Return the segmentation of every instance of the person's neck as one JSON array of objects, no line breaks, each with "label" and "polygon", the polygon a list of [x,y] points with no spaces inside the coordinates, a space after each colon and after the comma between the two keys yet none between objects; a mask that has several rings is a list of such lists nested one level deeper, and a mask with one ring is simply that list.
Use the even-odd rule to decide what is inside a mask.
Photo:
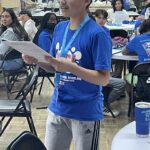
[{"label": "person's neck", "polygon": [[71,17],[70,20],[70,29],[73,30],[77,29],[82,21],[83,21],[84,18],[87,14],[87,12],[83,12],[80,16]]}]

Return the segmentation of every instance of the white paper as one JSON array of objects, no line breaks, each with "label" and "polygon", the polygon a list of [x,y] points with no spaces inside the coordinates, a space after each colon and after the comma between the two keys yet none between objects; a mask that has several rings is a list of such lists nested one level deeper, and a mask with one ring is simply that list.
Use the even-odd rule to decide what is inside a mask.
[{"label": "white paper", "polygon": [[45,54],[46,55],[50,56],[50,54],[45,51],[32,42],[30,41],[3,41],[4,43],[16,50],[22,53],[33,57],[37,59],[39,63],[40,62],[42,62],[49,63],[45,60],[44,56],[45,58]]}]

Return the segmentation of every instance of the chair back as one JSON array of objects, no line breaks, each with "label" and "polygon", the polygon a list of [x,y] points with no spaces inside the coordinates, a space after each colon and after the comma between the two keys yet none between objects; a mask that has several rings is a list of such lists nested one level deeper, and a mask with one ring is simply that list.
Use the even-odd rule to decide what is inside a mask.
[{"label": "chair back", "polygon": [[[17,59],[20,59],[18,58],[22,59],[22,54],[14,49],[10,49],[12,50],[8,50],[4,55],[4,56],[1,57],[2,62],[0,67],[3,71],[3,66],[5,61]],[[24,64],[21,66],[24,67]]]},{"label": "chair back", "polygon": [[4,56],[3,59],[6,60],[11,60],[15,59],[22,58],[22,54],[14,49],[7,51]]},{"label": "chair back", "polygon": [[27,77],[25,82],[21,89],[16,96],[15,99],[26,99],[27,95],[30,93],[33,88],[34,85],[36,85],[38,76],[38,68],[40,67],[36,66],[35,67],[35,68],[29,72],[28,77]]},{"label": "chair back", "polygon": [[15,99],[20,100],[20,101],[17,105],[14,111],[15,112],[19,111],[20,109],[24,109],[25,112],[27,112],[27,110],[25,106],[25,103],[28,101],[24,101],[27,99],[28,94],[30,94],[30,99],[27,100],[31,102],[33,97],[34,92],[37,81],[38,75],[38,66],[35,66],[35,67],[30,73],[27,78],[25,83],[24,84],[21,89],[16,96]]},{"label": "chair back", "polygon": [[6,149],[7,150],[46,150],[46,148],[40,139],[30,132],[26,131],[22,133],[18,136],[18,137],[13,140]]},{"label": "chair back", "polygon": [[128,37],[128,32],[124,30],[120,29],[121,30],[110,30],[110,34],[111,38],[117,37],[121,37],[126,38]]},{"label": "chair back", "polygon": [[125,46],[126,46],[126,45],[128,42],[128,32],[124,30],[110,30],[110,35],[112,39],[113,47],[114,48],[121,48]]},{"label": "chair back", "polygon": [[38,73],[38,77],[48,77],[46,76],[50,77],[54,77],[55,75],[55,73],[47,72],[43,69],[39,67]]},{"label": "chair back", "polygon": [[132,77],[131,82],[133,86],[134,77],[137,76],[137,81],[138,79],[135,89],[137,95],[140,99],[142,101],[146,101],[150,102],[150,62],[143,62],[145,63],[141,63],[135,66],[132,72]]}]

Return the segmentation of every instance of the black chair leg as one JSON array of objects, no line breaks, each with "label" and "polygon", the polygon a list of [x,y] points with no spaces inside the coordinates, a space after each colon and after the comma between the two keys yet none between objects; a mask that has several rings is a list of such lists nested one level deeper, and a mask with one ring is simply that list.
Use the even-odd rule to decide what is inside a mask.
[{"label": "black chair leg", "polygon": [[9,93],[7,81],[3,72],[4,84],[6,85],[4,85],[6,90],[6,94],[8,99],[10,98],[9,95]]},{"label": "black chair leg", "polygon": [[26,117],[29,127],[31,132],[37,136],[37,134],[33,121],[32,117],[30,116],[31,117]]},{"label": "black chair leg", "polygon": [[113,118],[117,118],[116,117],[113,113],[111,109],[109,104],[107,103],[109,102],[105,102],[105,106],[111,114]]},{"label": "black chair leg", "polygon": [[[0,132],[0,136],[1,136],[9,124],[13,117],[10,117],[7,121],[4,126]],[[4,120],[4,119],[3,118],[3,120]]]},{"label": "black chair leg", "polygon": [[44,77],[42,77],[42,80],[40,84],[41,84],[40,87],[38,94],[39,96],[41,93],[41,92],[44,80]]},{"label": "black chair leg", "polygon": [[47,77],[50,82],[54,88],[54,84],[50,78],[51,77]]},{"label": "black chair leg", "polygon": [[36,82],[33,86],[33,90],[31,92],[31,97],[30,102],[32,103],[33,98],[36,87],[37,81]]}]

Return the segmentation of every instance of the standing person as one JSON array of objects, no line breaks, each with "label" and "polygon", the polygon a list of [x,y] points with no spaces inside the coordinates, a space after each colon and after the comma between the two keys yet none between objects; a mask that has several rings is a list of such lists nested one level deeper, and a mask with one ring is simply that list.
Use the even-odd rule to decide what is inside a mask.
[{"label": "standing person", "polygon": [[27,32],[30,39],[32,41],[37,31],[37,29],[35,25],[35,23],[32,19],[32,15],[31,12],[30,12],[26,10],[22,10],[19,14],[19,19],[21,24],[24,28],[26,32]]},{"label": "standing person", "polygon": [[52,38],[54,30],[55,27],[58,21],[57,20],[57,16],[53,13],[48,13],[44,15],[38,31],[37,32],[33,40],[33,42],[46,51],[49,52],[52,42]]},{"label": "standing person", "polygon": [[[20,41],[21,40],[29,40],[28,36],[24,29],[20,24],[13,10],[11,9],[4,9],[4,10],[1,15],[1,23],[0,40],[0,55],[1,57],[5,55],[8,51],[12,50],[12,48],[3,43],[2,40]],[[4,66],[1,66],[3,61],[1,59],[0,62],[0,67],[3,67],[4,70],[16,70],[22,67],[23,65],[23,60],[20,58],[16,58],[18,59],[6,60],[3,65]]]},{"label": "standing person", "polygon": [[87,14],[87,10],[92,0],[60,0],[60,7],[62,12],[65,17],[70,17],[70,21],[64,21],[58,24],[55,29],[53,39],[51,50],[51,55],[57,58],[52,58],[48,56],[45,57],[48,63],[39,63],[35,58],[25,55],[23,55],[24,60],[29,63],[36,63],[48,71],[56,71],[55,83],[55,87],[51,102],[49,105],[48,110],[49,111],[46,128],[45,144],[48,150],[69,150],[71,141],[73,139],[76,150],[98,150],[99,132],[100,122],[103,118],[103,96],[101,91],[103,86],[105,86],[108,82],[110,74],[112,49],[111,40],[104,30],[91,19],[89,17]]}]

